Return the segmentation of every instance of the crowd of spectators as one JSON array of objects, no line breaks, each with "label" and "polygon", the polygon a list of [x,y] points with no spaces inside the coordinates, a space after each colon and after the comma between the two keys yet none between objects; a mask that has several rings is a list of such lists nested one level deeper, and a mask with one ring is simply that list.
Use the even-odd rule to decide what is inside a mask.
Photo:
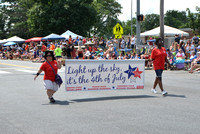
[{"label": "crowd of spectators", "polygon": [[[71,59],[92,59],[101,60],[108,59],[127,60],[142,59],[146,59],[146,66],[151,68],[152,64],[150,58],[151,52],[155,46],[152,42],[150,42],[139,50],[136,50],[136,39],[133,34],[132,36],[127,38],[126,42],[123,36],[122,39],[118,39],[114,38],[104,39],[104,37],[98,38],[100,37],[86,38],[81,39],[77,38],[72,40],[71,35],[67,41],[59,41],[37,42],[23,43],[20,48],[18,45],[14,46],[0,47],[0,59],[8,59],[29,60],[33,62],[44,62],[45,60],[43,56],[46,50],[50,50],[54,51],[56,58]],[[177,35],[174,41],[170,47],[166,49],[167,51],[169,61],[172,65],[176,64],[180,60],[184,60],[185,69],[189,70],[190,74],[200,67],[200,56],[197,55],[200,53],[200,42],[199,38],[195,35],[192,39],[187,40],[183,40]]]},{"label": "crowd of spectators", "polygon": [[198,38],[196,34],[192,39],[185,40],[181,40],[181,39],[177,34],[175,40],[172,44],[169,49],[167,49],[168,58],[171,64],[171,65],[180,64],[180,63],[183,64],[183,68],[191,73],[195,72],[193,71],[198,71],[200,66],[200,43],[199,36]]}]

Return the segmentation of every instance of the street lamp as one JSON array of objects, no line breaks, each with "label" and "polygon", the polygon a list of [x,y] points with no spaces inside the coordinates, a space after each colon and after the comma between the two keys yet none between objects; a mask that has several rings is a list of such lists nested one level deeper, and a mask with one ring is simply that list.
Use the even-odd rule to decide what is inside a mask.
[{"label": "street lamp", "polygon": [[132,31],[133,22],[132,17],[132,0],[131,1],[131,36],[133,34]]}]

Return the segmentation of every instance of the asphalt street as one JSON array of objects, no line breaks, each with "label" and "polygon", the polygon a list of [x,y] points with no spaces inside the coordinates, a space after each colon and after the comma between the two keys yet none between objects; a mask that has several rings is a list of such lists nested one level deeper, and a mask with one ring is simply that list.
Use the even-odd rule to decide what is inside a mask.
[{"label": "asphalt street", "polygon": [[[105,91],[89,91],[67,92],[64,89],[64,83],[54,96],[56,100],[56,104],[50,104],[43,86],[43,74],[40,75],[36,81],[33,80],[34,76],[42,63],[33,63],[29,61],[0,60],[0,134],[200,134],[200,103],[200,73],[189,74],[187,71],[163,71],[163,79],[164,89],[169,92],[167,96],[163,97],[158,87],[157,86],[158,94],[154,94],[149,90],[151,89],[155,78],[155,74],[153,70],[145,70],[145,89],[129,90]],[[59,72],[64,80],[65,71],[64,66]]]}]

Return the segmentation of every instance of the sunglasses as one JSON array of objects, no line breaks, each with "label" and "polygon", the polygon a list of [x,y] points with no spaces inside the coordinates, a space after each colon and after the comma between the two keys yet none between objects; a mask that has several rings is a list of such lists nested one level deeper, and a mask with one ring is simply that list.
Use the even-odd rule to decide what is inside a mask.
[{"label": "sunglasses", "polygon": [[52,55],[48,55],[45,57],[52,57]]}]

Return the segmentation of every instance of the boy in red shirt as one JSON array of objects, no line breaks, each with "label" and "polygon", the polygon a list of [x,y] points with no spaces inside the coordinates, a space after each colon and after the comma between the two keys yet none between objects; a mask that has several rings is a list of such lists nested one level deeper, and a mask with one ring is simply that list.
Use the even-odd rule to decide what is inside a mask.
[{"label": "boy in red shirt", "polygon": [[165,48],[161,46],[163,46],[163,42],[161,38],[157,38],[155,44],[158,46],[152,50],[151,59],[152,61],[153,59],[153,66],[156,73],[156,79],[155,79],[152,91],[153,93],[157,93],[156,89],[155,89],[158,83],[159,85],[163,95],[165,95],[168,93],[163,89],[162,78],[162,73],[164,69],[165,62],[167,62],[169,66],[169,68],[171,67],[169,62],[167,58],[167,54]]}]

